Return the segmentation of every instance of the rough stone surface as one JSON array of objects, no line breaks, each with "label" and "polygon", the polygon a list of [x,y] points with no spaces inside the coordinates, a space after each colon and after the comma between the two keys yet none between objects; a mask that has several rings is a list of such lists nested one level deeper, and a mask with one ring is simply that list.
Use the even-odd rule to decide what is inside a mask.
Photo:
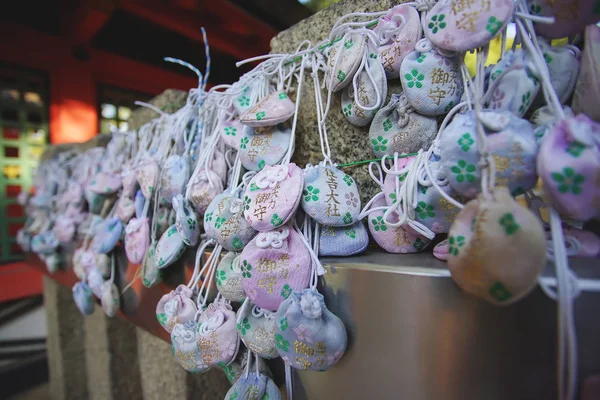
[{"label": "rough stone surface", "polygon": [[143,398],[148,400],[173,399],[182,399],[186,398],[187,389],[186,386],[186,377],[187,373],[180,367],[173,357],[169,344],[145,331],[140,328],[136,328],[139,359]]},{"label": "rough stone surface", "polygon": [[137,327],[137,338],[140,369],[143,395],[143,399],[223,399],[230,386],[223,372],[217,369],[212,369],[202,374],[192,374],[183,370],[174,358],[169,344]]},{"label": "rough stone surface", "polygon": [[136,332],[137,328],[133,324],[118,317],[108,318],[104,314],[106,330],[106,336],[108,340],[109,367],[112,399],[143,399],[140,372],[140,366]]},{"label": "rough stone surface", "polygon": [[94,313],[84,318],[84,338],[85,348],[86,370],[88,381],[92,386],[89,391],[89,400],[97,400],[112,399],[111,392],[112,383],[110,371],[110,360],[111,356],[108,344],[109,338],[106,333],[106,323],[107,318],[100,307],[96,306]]},{"label": "rough stone surface", "polygon": [[44,300],[48,333],[47,345],[50,376],[50,394],[52,399],[89,399],[86,359],[84,344],[83,316],[80,314],[73,301],[71,291],[48,277],[44,277]]},{"label": "rough stone surface", "polygon": [[[182,107],[185,103],[187,96],[187,92],[174,89],[168,89],[148,102],[149,103],[157,107],[167,113],[172,113]],[[146,123],[155,118],[159,117],[159,114],[152,110],[144,107],[137,107],[132,113],[128,121],[129,129],[137,129]]]},{"label": "rough stone surface", "polygon": [[[309,40],[314,44],[324,40],[337,20],[342,16],[352,12],[368,12],[383,11],[403,2],[395,0],[343,0],[321,11],[280,33],[270,41],[272,53],[293,52],[303,40]],[[336,163],[341,164],[377,158],[372,152],[368,139],[368,127],[356,127],[348,122],[341,111],[341,92],[333,93],[330,110],[327,117],[327,128],[332,160]],[[315,164],[323,159],[320,146],[315,107],[315,96],[312,77],[307,76],[308,69],[305,73],[306,80],[303,84],[296,135],[296,147],[294,156],[292,161],[302,167],[307,163]],[[368,164],[344,168],[346,172],[355,178],[360,190],[363,205],[380,190],[370,177],[368,171]],[[392,94],[401,92],[399,80],[388,81],[388,97],[384,105],[388,101]],[[327,92],[323,89],[322,96],[324,103],[327,97]]]}]

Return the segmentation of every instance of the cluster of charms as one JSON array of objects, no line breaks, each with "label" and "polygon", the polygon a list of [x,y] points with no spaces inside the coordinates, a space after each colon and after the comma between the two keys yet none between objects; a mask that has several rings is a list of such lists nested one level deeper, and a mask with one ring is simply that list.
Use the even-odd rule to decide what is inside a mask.
[{"label": "cluster of charms", "polygon": [[[345,351],[347,338],[343,322],[327,309],[316,284],[325,271],[318,256],[348,256],[366,250],[370,234],[378,245],[390,253],[420,253],[440,234],[449,236],[432,249],[436,257],[447,261],[454,281],[466,291],[497,305],[511,304],[533,290],[547,259],[565,251],[569,255],[596,257],[600,252],[600,240],[580,224],[600,215],[599,114],[595,105],[600,98],[597,67],[600,54],[600,27],[587,25],[583,51],[572,44],[550,45],[553,38],[578,35],[586,23],[596,22],[585,2],[578,2],[581,25],[564,20],[546,1],[456,0],[402,4],[381,13],[348,15],[335,24],[325,45],[303,42],[293,54],[256,57],[265,60],[235,83],[206,89],[207,72],[180,111],[154,119],[136,131],[114,135],[106,148],[93,148],[82,153],[64,152],[41,165],[34,179],[35,195],[22,197],[30,218],[17,238],[23,248],[39,253],[52,272],[66,264],[60,248],[83,238],[83,244],[73,252],[73,267],[80,280],[72,290],[82,313],[93,312],[93,294],[100,298],[106,314],[113,316],[119,307],[119,292],[115,284],[114,246],[122,239],[129,262],[140,265],[143,284],[149,288],[161,281],[162,272],[180,258],[188,247],[197,247],[194,273],[190,281],[163,297],[156,307],[157,320],[170,333],[174,357],[187,371],[202,372],[214,367],[223,369],[234,385],[226,398],[281,398],[262,359],[281,357],[287,366],[304,370],[326,370],[339,361]],[[371,176],[382,190],[362,209],[357,183],[332,162],[326,123],[333,92],[341,92],[342,114],[355,126],[367,126],[373,153],[382,160],[370,164]],[[306,70],[311,72],[323,161],[303,169],[291,163],[298,112]],[[541,218],[542,201],[533,191],[541,179],[548,208],[568,218],[569,224],[557,225]],[[501,57],[494,65],[488,61],[489,42],[502,38]],[[400,78],[402,92],[388,95],[388,81]],[[510,50],[504,49],[509,25],[518,32]],[[465,65],[465,53],[476,51],[474,69]],[[204,261],[206,247],[212,246],[211,255]],[[328,96],[323,102],[321,82]]]}]

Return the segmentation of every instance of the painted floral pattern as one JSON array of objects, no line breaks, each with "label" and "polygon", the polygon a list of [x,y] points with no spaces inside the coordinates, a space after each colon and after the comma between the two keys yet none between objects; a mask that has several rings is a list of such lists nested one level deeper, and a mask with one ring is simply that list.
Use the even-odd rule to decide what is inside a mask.
[{"label": "painted floral pattern", "polygon": [[506,234],[508,235],[512,235],[517,232],[520,228],[520,225],[516,222],[513,214],[511,213],[506,213],[500,218],[499,223],[503,228]]},{"label": "painted floral pattern", "polygon": [[250,278],[252,277],[251,273],[252,269],[252,265],[245,260],[244,259],[241,266],[242,276],[245,278]]},{"label": "painted floral pattern", "polygon": [[422,82],[425,78],[424,74],[420,73],[417,69],[412,69],[410,73],[405,74],[406,83],[409,88],[413,88],[414,87],[421,89],[423,86]]},{"label": "painted floral pattern", "polygon": [[455,237],[453,236],[449,236],[448,240],[449,248],[449,254],[456,256],[459,254],[459,250],[465,243],[465,237],[461,235],[459,235]]},{"label": "painted floral pattern", "polygon": [[456,181],[460,183],[465,181],[470,182],[475,182],[475,175],[472,174],[476,171],[476,166],[469,164],[464,160],[459,160],[456,165],[452,166],[451,170],[456,176]]},{"label": "painted floral pattern", "polygon": [[552,179],[556,182],[558,191],[561,193],[568,193],[570,192],[578,196],[582,191],[582,185],[585,181],[585,177],[581,174],[576,173],[572,167],[566,167],[562,169],[562,173],[558,172],[551,173]]},{"label": "painted floral pattern", "polygon": [[382,216],[378,216],[378,217],[371,220],[372,224],[375,231],[381,231],[383,232],[387,230],[387,227],[384,221]]},{"label": "painted floral pattern", "polygon": [[433,15],[431,19],[431,21],[428,25],[428,27],[434,34],[438,32],[440,30],[445,28],[446,27],[446,23],[444,22],[445,16],[444,14],[439,14],[437,15]]}]

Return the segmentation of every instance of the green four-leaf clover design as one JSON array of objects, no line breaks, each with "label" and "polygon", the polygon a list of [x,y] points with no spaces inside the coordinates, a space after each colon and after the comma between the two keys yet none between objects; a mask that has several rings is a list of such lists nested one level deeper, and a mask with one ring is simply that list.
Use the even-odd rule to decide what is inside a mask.
[{"label": "green four-leaf clover design", "polygon": [[292,294],[292,290],[290,286],[287,284],[285,284],[282,289],[281,294],[281,296],[285,299],[286,299]]},{"label": "green four-leaf clover design", "polygon": [[511,213],[506,213],[500,218],[498,222],[502,226],[504,230],[507,235],[512,235],[518,231],[519,231],[520,227],[520,225],[516,222],[513,214]]},{"label": "green four-leaf clover design", "polygon": [[280,92],[278,96],[280,100],[286,99],[288,98],[287,94],[284,92]]},{"label": "green four-leaf clover design", "polygon": [[375,231],[381,231],[383,232],[387,230],[387,227],[384,221],[382,216],[379,216],[371,220],[373,227]]},{"label": "green four-leaf clover design", "polygon": [[416,238],[416,240],[412,244],[415,249],[415,250],[419,251],[423,250],[426,246],[426,245],[425,241],[420,238]]},{"label": "green four-leaf clover design", "polygon": [[243,335],[247,335],[245,334],[250,330],[251,326],[251,325],[249,322],[248,318],[245,318],[237,324],[237,328],[239,332]]},{"label": "green four-leaf clover design", "polygon": [[346,117],[350,117],[352,114],[352,105],[351,103],[344,107],[343,108],[343,112]]},{"label": "green four-leaf clover design", "polygon": [[427,204],[427,203],[423,201],[419,201],[416,208],[415,207],[415,211],[420,218],[424,219],[428,217],[435,217],[434,208],[431,204]]},{"label": "green four-leaf clover design", "polygon": [[232,244],[234,248],[239,250],[240,249],[243,247],[243,242],[237,237],[235,237],[232,242]]},{"label": "green four-leaf clover design", "polygon": [[245,150],[249,142],[249,138],[247,137],[245,137],[241,139],[240,144],[240,148]]},{"label": "green four-leaf clover design", "polygon": [[250,99],[246,96],[241,96],[238,100],[239,105],[245,107],[250,105]]},{"label": "green four-leaf clover design", "polygon": [[474,143],[474,141],[470,133],[464,133],[459,139],[457,143],[461,148],[465,152],[469,150],[470,148]]},{"label": "green four-leaf clover design", "polygon": [[558,172],[551,173],[552,178],[557,184],[557,188],[560,193],[568,193],[570,192],[578,196],[582,191],[581,185],[585,182],[585,177],[581,174],[576,173],[572,167],[566,167],[562,169],[562,173]]},{"label": "green four-leaf clover design", "polygon": [[459,251],[460,247],[464,246],[465,242],[465,237],[461,235],[459,235],[455,237],[453,236],[449,236],[448,240],[449,248],[449,254],[455,256],[459,255]]},{"label": "green four-leaf clover design", "polygon": [[275,227],[280,226],[282,223],[283,225],[283,219],[278,216],[278,214],[274,214],[271,219],[271,224]]},{"label": "green four-leaf clover design", "polygon": [[392,127],[392,123],[390,119],[389,118],[383,121],[383,128],[385,132],[389,131]]},{"label": "green four-leaf clover design", "polygon": [[157,318],[160,324],[164,326],[167,322],[167,318],[165,313],[159,313],[158,315],[157,313]]},{"label": "green four-leaf clover design", "polygon": [[352,178],[351,176],[350,178],[350,176],[346,174],[343,178],[344,182],[349,186],[351,186],[354,182]]},{"label": "green four-leaf clover design", "polygon": [[320,189],[316,188],[311,185],[309,185],[304,191],[303,189],[303,194],[305,202],[316,201],[319,199],[318,194],[320,193]]},{"label": "green four-leaf clover design", "polygon": [[522,102],[519,108],[519,112],[522,114],[524,114],[527,109],[528,109],[532,99],[531,98],[531,92],[526,92],[526,93],[522,95]]},{"label": "green four-leaf clover design", "polygon": [[465,180],[468,182],[475,182],[475,175],[472,174],[476,171],[476,166],[469,164],[464,160],[459,160],[456,165],[452,166],[451,170],[456,176],[456,181],[460,183],[464,182]]},{"label": "green four-leaf clover design", "polygon": [[375,151],[385,151],[387,148],[388,139],[385,139],[381,136],[376,137],[378,138],[371,139],[371,142]]},{"label": "green four-leaf clover design", "polygon": [[285,331],[288,327],[288,322],[286,317],[284,317],[284,318],[280,320],[280,327],[281,331]]},{"label": "green four-leaf clover design", "polygon": [[225,281],[226,279],[226,275],[225,271],[220,270],[222,271],[217,271],[216,276],[215,278],[218,285],[222,285]]},{"label": "green four-leaf clover design", "polygon": [[493,36],[501,29],[503,24],[501,20],[498,20],[495,16],[491,16],[488,20],[486,27],[486,30]]},{"label": "green four-leaf clover design", "polygon": [[445,16],[444,14],[438,14],[432,16],[431,21],[428,25],[428,27],[434,34],[438,32],[440,30],[445,28],[446,27],[446,23],[444,22]]},{"label": "green four-leaf clover design", "polygon": [[348,212],[347,211],[343,218],[343,222],[346,224],[351,224],[353,221],[352,215]]},{"label": "green four-leaf clover design", "polygon": [[216,229],[220,229],[222,225],[226,222],[226,219],[223,217],[217,217],[215,221],[214,226]]},{"label": "green four-leaf clover design", "polygon": [[249,196],[244,196],[244,208],[245,210],[249,210],[250,208],[251,200]]},{"label": "green four-leaf clover design", "polygon": [[224,131],[226,135],[235,136],[237,132],[237,129],[233,127],[226,127],[225,126]]},{"label": "green four-leaf clover design", "polygon": [[255,116],[257,121],[259,121],[263,119],[266,115],[266,112],[262,111],[261,111],[255,114]]},{"label": "green four-leaf clover design", "polygon": [[585,145],[575,140],[570,143],[566,149],[566,152],[573,156],[573,157],[578,158],[585,149],[586,147]]},{"label": "green four-leaf clover design", "polygon": [[357,238],[356,237],[356,233],[355,229],[348,228],[344,230],[344,233],[349,237],[353,239]]},{"label": "green four-leaf clover design", "polygon": [[250,263],[249,264],[247,260],[243,260],[241,267],[242,275],[245,278],[250,278],[252,277],[251,273],[252,267]]},{"label": "green four-leaf clover design", "polygon": [[511,298],[511,294],[509,290],[500,282],[499,281],[495,281],[492,285],[489,290],[490,295],[497,301],[499,302],[503,302]]},{"label": "green four-leaf clover design", "polygon": [[284,337],[280,334],[276,334],[275,336],[276,344],[277,348],[285,352],[289,352],[288,351],[289,342],[283,338]]},{"label": "green four-leaf clover design", "polygon": [[407,82],[407,87],[411,88],[415,87],[419,89],[423,87],[422,81],[425,79],[424,74],[420,73],[417,69],[412,69],[410,73],[405,74],[404,76]]}]

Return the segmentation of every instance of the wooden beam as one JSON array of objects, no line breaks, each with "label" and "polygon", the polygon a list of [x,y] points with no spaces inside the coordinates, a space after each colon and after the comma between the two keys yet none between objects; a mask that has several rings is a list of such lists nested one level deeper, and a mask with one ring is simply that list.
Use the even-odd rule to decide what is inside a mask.
[{"label": "wooden beam", "polygon": [[71,4],[64,5],[61,14],[62,35],[73,43],[76,46],[81,46],[88,47],[91,41],[107,22],[116,8],[116,2],[113,0],[84,0]]},{"label": "wooden beam", "polygon": [[[126,11],[159,25],[179,33],[189,38],[200,42],[203,40],[200,27],[204,26],[209,36],[209,42],[212,48],[222,53],[227,54],[238,59],[243,59],[270,52],[269,44],[271,37],[278,33],[274,29],[266,27],[264,23],[248,15],[237,7],[235,12],[227,15],[228,11],[233,9],[227,1],[201,3],[201,7],[194,10],[176,7],[172,4],[166,4],[160,1],[127,0],[122,2],[121,7]],[[210,21],[210,14],[218,16],[219,21]],[[203,8],[209,3],[214,5]]]}]

